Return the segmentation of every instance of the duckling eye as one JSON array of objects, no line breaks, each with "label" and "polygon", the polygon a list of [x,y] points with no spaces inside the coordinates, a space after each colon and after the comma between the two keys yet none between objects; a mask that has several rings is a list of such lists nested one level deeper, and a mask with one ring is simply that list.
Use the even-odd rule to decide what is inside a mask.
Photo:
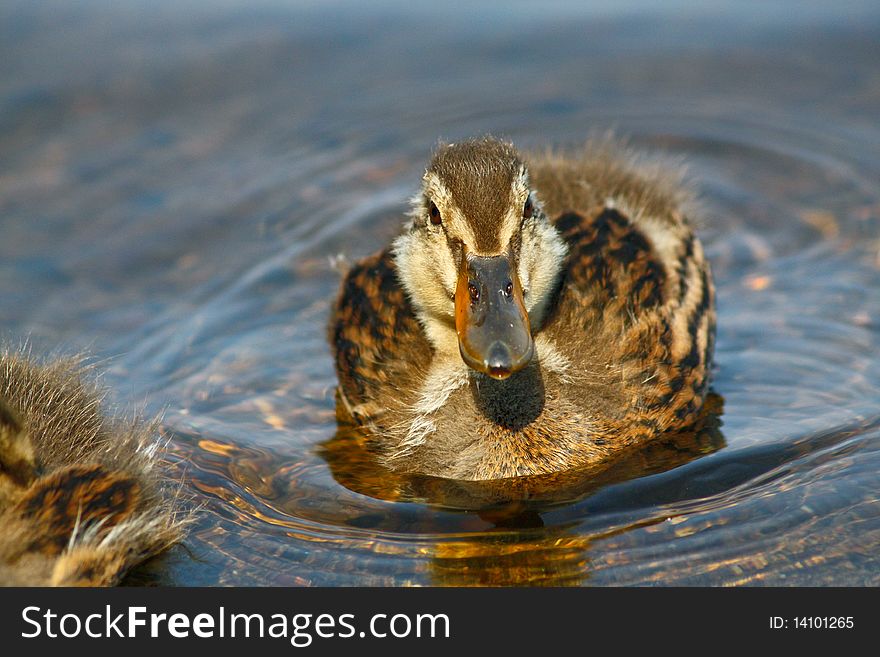
[{"label": "duckling eye", "polygon": [[442,221],[440,212],[435,203],[431,202],[429,208],[430,220],[432,225],[440,225]]},{"label": "duckling eye", "polygon": [[534,211],[534,205],[530,194],[524,205],[523,210],[523,217],[526,219],[532,218]]}]

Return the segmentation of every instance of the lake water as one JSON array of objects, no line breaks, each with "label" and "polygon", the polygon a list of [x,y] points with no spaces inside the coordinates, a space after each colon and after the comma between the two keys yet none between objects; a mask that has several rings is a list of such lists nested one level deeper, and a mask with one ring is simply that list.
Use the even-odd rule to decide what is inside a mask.
[{"label": "lake water", "polygon": [[[129,582],[186,585],[398,585],[421,584],[644,585],[879,585],[880,574],[880,6],[875,2],[702,3],[698,11],[683,3],[454,3],[110,2],[10,1],[0,4],[0,337],[15,344],[27,338],[36,352],[90,350],[106,370],[104,378],[119,406],[165,413],[166,469],[203,508],[185,545],[137,570]],[[454,482],[392,476],[371,464],[356,433],[336,429],[334,397],[336,380],[324,329],[338,282],[338,259],[357,259],[382,247],[397,231],[435,141],[496,132],[524,146],[577,143],[610,128],[647,150],[686,160],[706,211],[699,231],[711,259],[718,290],[718,334],[711,415],[699,432],[655,445],[603,474],[505,506],[486,502],[486,492]]]}]

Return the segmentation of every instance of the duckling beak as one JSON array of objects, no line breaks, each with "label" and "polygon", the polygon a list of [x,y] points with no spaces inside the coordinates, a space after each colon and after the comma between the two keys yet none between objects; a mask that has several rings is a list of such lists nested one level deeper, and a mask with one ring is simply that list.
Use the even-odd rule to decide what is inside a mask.
[{"label": "duckling beak", "polygon": [[455,316],[461,356],[469,367],[498,379],[504,379],[525,367],[531,360],[534,350],[528,315],[524,305],[521,285],[514,267],[506,255],[488,257],[467,255],[462,260],[455,297]]}]

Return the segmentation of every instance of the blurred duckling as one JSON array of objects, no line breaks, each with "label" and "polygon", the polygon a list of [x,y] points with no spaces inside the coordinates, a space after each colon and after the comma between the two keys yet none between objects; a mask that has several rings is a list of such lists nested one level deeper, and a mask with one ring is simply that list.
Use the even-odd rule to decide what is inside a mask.
[{"label": "blurred duckling", "polygon": [[0,352],[0,524],[0,585],[51,586],[99,586],[117,584],[133,566],[161,552],[180,539],[186,518],[175,506],[155,466],[158,455],[156,425],[106,416],[101,410],[102,391],[86,377],[80,360],[61,359],[42,364],[20,353]]},{"label": "blurred duckling", "polygon": [[355,264],[345,277],[330,320],[329,335],[339,379],[339,416],[369,429],[371,447],[386,466],[399,471],[468,480],[485,480],[552,473],[597,464],[670,431],[686,429],[697,421],[708,389],[715,328],[714,290],[709,265],[686,215],[692,202],[674,166],[647,163],[610,141],[592,143],[579,152],[545,152],[520,155],[512,145],[490,137],[440,146],[432,158],[402,235],[384,250]]}]

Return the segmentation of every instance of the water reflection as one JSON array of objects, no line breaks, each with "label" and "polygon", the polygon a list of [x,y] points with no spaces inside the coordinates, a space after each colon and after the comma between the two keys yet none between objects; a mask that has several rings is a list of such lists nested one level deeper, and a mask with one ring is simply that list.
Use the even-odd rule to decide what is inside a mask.
[{"label": "water reflection", "polygon": [[[474,514],[487,526],[473,536],[441,539],[430,551],[430,582],[437,585],[475,586],[541,585],[554,586],[580,584],[589,576],[588,552],[593,536],[579,534],[575,525],[545,525],[541,512],[582,499],[603,487],[675,468],[724,448],[725,442],[720,427],[724,400],[713,392],[707,399],[702,416],[692,430],[662,437],[601,466],[546,475],[487,481],[462,481],[399,473],[381,466],[369,449],[370,436],[364,428],[347,423],[342,418],[336,435],[321,445],[320,454],[327,462],[336,481],[352,491],[385,501],[413,502]],[[348,523],[360,526],[373,526],[353,519]]]}]

